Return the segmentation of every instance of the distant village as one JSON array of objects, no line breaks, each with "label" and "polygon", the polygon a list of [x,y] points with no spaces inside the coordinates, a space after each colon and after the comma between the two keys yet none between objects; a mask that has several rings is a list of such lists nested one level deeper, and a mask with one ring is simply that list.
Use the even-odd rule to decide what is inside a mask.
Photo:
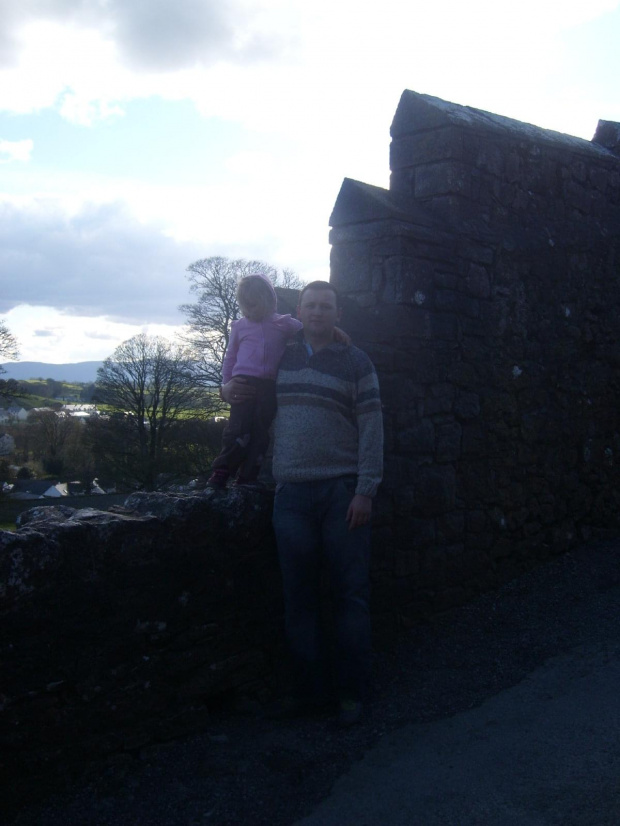
[{"label": "distant village", "polygon": [[[97,479],[82,481],[68,481],[64,482],[33,478],[18,478],[29,474],[24,473],[24,465],[8,464],[13,480],[3,482],[0,488],[3,496],[13,500],[56,499],[69,496],[92,495],[115,493],[115,488],[103,488]],[[3,426],[27,425],[30,418],[42,413],[52,414],[61,419],[69,418],[75,421],[85,421],[92,417],[102,416],[95,403],[64,403],[60,408],[38,407],[27,409],[14,403],[4,408],[0,407],[0,460],[13,457],[16,451],[15,437],[4,430]]]}]

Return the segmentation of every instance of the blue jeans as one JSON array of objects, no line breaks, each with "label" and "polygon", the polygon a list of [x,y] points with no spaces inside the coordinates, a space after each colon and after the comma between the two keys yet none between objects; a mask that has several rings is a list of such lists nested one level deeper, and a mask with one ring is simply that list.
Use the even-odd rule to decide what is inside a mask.
[{"label": "blue jeans", "polygon": [[321,571],[324,566],[329,572],[333,594],[335,621],[335,689],[340,698],[361,700],[368,680],[371,664],[371,633],[369,603],[370,524],[349,530],[345,516],[355,492],[356,476],[345,476],[334,479],[279,485],[275,497],[273,518],[284,588],[286,634],[294,661],[297,693],[310,699],[322,700],[328,696],[327,657],[322,636],[319,604]]}]

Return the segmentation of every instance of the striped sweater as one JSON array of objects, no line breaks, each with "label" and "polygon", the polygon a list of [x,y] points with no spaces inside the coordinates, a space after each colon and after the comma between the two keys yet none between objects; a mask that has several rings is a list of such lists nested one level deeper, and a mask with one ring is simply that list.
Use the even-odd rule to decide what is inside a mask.
[{"label": "striped sweater", "polygon": [[334,343],[309,356],[301,332],[286,348],[280,364],[276,384],[278,409],[276,414],[273,462],[273,475],[277,483],[320,480],[349,475],[357,475],[356,493],[374,497],[382,477],[383,453],[383,428],[378,382],[375,370],[368,356],[357,347]]}]

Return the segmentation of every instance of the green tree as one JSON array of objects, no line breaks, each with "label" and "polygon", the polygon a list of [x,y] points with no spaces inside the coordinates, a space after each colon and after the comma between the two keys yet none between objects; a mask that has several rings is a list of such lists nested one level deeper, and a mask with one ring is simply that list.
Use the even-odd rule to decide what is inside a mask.
[{"label": "green tree", "polygon": [[139,334],[120,345],[98,371],[96,398],[113,410],[108,418],[94,419],[88,422],[89,437],[93,446],[98,473],[113,471],[117,479],[125,484],[141,487],[149,490],[157,487],[160,474],[167,472],[168,454],[179,432],[182,421],[202,404],[202,395],[192,376],[191,361],[186,350],[162,338]]},{"label": "green tree", "polygon": [[[266,274],[275,286],[301,290],[303,283],[293,271],[288,269],[279,270],[260,261],[250,261],[243,259],[232,260],[224,257],[211,257],[194,262],[188,267],[190,290],[196,297],[196,302],[181,305],[179,309],[187,317],[187,327],[182,337],[193,356],[192,372],[197,385],[207,388],[221,385],[222,364],[229,337],[231,323],[241,316],[236,299],[237,284],[241,278],[259,272]],[[223,406],[214,398],[214,408]]]},{"label": "green tree", "polygon": [[80,401],[88,403],[92,401],[95,395],[96,387],[95,383],[82,383],[80,391]]}]

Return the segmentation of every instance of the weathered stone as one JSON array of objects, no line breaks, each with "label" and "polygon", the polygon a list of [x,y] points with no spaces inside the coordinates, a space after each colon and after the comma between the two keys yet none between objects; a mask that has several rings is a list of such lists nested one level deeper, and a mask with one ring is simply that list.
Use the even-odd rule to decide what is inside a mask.
[{"label": "weathered stone", "polygon": [[454,509],[456,490],[455,486],[456,482],[454,469],[448,466],[420,467],[415,478],[412,482],[414,491],[414,500],[412,508],[412,513],[422,518],[427,517],[437,516]]},{"label": "weathered stone", "polygon": [[[454,401],[454,386],[444,384],[440,386],[446,389],[442,394],[436,389],[432,390],[428,397],[424,399],[422,406],[423,415],[428,417],[452,412]],[[434,384],[433,388],[439,387]]]},{"label": "weathered stone", "polygon": [[470,184],[469,167],[456,161],[444,161],[426,164],[416,167],[415,174],[414,195],[416,199],[423,199],[438,195],[444,195],[450,193],[457,193],[467,196],[470,192]]},{"label": "weathered stone", "polygon": [[435,428],[430,420],[425,420],[407,428],[399,429],[395,437],[396,447],[397,451],[403,454],[425,455],[432,456],[435,450]]},{"label": "weathered stone", "polygon": [[471,295],[479,298],[486,299],[490,297],[491,291],[489,275],[486,268],[472,262],[466,280],[467,288]]},{"label": "weathered stone", "polygon": [[436,449],[435,458],[438,463],[457,461],[461,453],[461,436],[462,432],[461,425],[456,421],[451,423],[436,425]]},{"label": "weathered stone", "polygon": [[480,314],[480,306],[478,300],[461,294],[451,290],[436,290],[435,295],[435,306],[437,310],[444,312],[456,312],[466,317],[474,318],[478,318]]},{"label": "weathered stone", "polygon": [[465,528],[465,513],[457,511],[452,513],[443,515],[437,519],[437,534],[440,541],[445,542],[451,542],[457,539],[462,539]]},{"label": "weathered stone", "polygon": [[454,406],[454,411],[458,419],[462,421],[470,420],[476,418],[480,415],[480,401],[478,393],[464,391],[460,391],[457,396]]}]

